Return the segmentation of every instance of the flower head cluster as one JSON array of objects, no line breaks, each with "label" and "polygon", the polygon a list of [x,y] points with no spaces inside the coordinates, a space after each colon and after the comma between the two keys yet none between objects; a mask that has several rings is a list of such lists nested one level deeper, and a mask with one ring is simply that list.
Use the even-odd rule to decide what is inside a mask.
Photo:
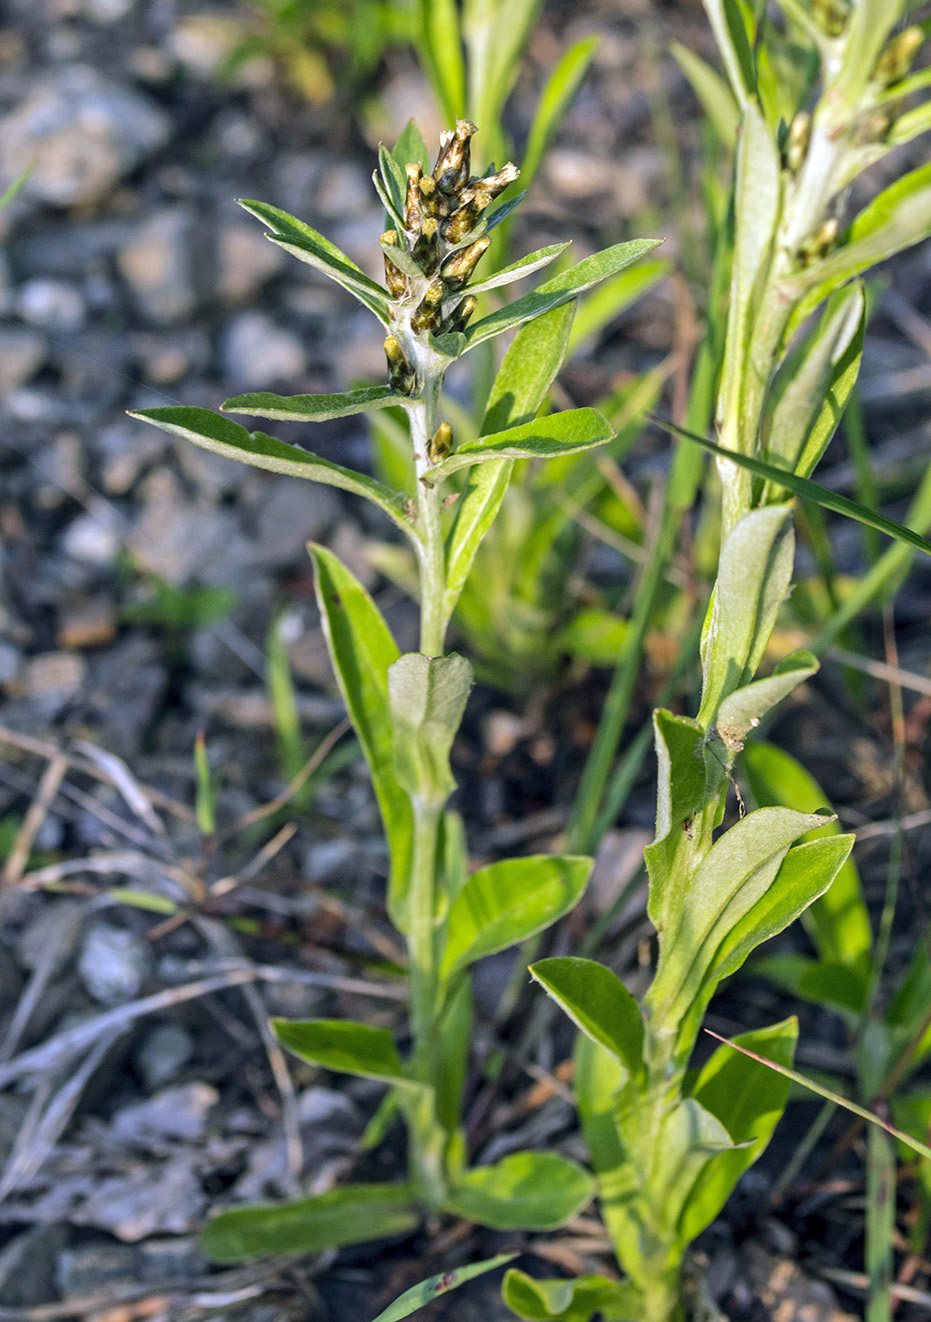
[{"label": "flower head cluster", "polygon": [[463,331],[478,302],[473,295],[460,296],[489,245],[485,214],[491,202],[519,177],[513,163],[482,177],[471,179],[470,142],[476,126],[461,119],[453,130],[443,133],[437,162],[429,175],[418,160],[407,165],[402,229],[392,229],[382,236],[387,287],[394,299],[392,317],[394,332],[384,341],[390,382],[398,392],[410,395],[418,391],[418,360],[429,347],[429,336]]}]

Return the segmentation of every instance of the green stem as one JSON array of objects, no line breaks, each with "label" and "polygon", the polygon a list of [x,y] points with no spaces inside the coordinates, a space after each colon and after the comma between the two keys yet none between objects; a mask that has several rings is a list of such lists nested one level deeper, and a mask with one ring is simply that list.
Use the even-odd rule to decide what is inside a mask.
[{"label": "green stem", "polygon": [[[407,939],[411,980],[412,1072],[427,1087],[411,1098],[406,1107],[410,1135],[409,1160],[412,1179],[424,1204],[438,1208],[446,1198],[447,1186],[445,1163],[447,1136],[437,1117],[433,1074],[436,1057],[436,1028],[441,999],[438,977],[437,938],[436,924],[439,835],[445,804],[420,795],[411,796],[414,826]],[[421,616],[420,649],[425,656],[437,657],[443,654],[445,629],[443,608],[446,585],[440,490],[421,479],[431,465],[429,445],[436,428],[440,376],[426,372],[424,395],[409,411],[417,478],[417,512],[420,541],[419,559]]]}]

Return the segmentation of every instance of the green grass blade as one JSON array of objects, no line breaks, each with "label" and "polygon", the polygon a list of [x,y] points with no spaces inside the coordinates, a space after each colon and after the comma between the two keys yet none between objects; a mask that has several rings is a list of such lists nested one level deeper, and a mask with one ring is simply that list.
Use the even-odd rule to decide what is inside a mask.
[{"label": "green grass blade", "polygon": [[706,1028],[705,1032],[720,1042],[782,1074],[790,1080],[868,1122],[881,1128],[922,1157],[931,1161],[931,1148],[887,1122],[873,1112],[812,1080],[793,1069],[768,1059]]},{"label": "green grass blade", "polygon": [[653,421],[668,431],[699,444],[719,457],[726,459],[783,488],[802,499],[811,501],[827,509],[854,519],[931,556],[931,542],[907,527],[888,519],[850,499],[833,492],[809,479],[776,467],[761,459],[726,449],[703,437],[682,428],[671,422],[654,417]]},{"label": "green grass blade", "polygon": [[478,1276],[513,1261],[519,1254],[511,1253],[501,1255],[464,1267],[436,1275],[407,1290],[376,1318],[373,1322],[398,1322],[442,1295]]}]

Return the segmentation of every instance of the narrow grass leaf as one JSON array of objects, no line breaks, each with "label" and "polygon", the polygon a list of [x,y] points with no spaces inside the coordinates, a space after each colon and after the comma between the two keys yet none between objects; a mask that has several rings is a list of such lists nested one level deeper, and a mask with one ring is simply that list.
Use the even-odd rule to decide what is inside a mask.
[{"label": "narrow grass leaf", "polygon": [[264,1256],[308,1254],[412,1232],[420,1219],[412,1190],[403,1184],[357,1184],[293,1202],[253,1206],[224,1212],[207,1223],[201,1239],[202,1252],[214,1263],[230,1264]]},{"label": "narrow grass leaf", "polygon": [[740,121],[740,109],[732,90],[713,68],[692,51],[677,41],[670,43],[670,52],[678,63],[720,141],[725,148],[732,150],[736,142]]},{"label": "narrow grass leaf", "polygon": [[522,181],[527,188],[534,178],[551,139],[585,77],[599,44],[599,37],[587,37],[580,40],[566,50],[556,65],[542,91],[531,126],[521,167]]},{"label": "narrow grass leaf", "polygon": [[240,424],[206,409],[183,406],[164,406],[147,410],[131,411],[130,415],[224,457],[234,459],[265,470],[317,481],[364,497],[377,505],[414,541],[418,540],[413,525],[402,510],[399,498],[376,480],[260,432],[250,432]]},{"label": "narrow grass leaf", "polygon": [[447,978],[476,960],[518,943],[549,926],[573,907],[582,895],[593,865],[591,859],[571,856],[536,855],[496,862],[475,872],[451,904],[448,919],[448,936],[442,964],[442,977]]},{"label": "narrow grass leaf", "polygon": [[514,1253],[509,1253],[436,1275],[410,1288],[401,1295],[386,1309],[375,1318],[373,1322],[398,1322],[439,1297],[477,1277],[513,1261],[518,1255]]},{"label": "narrow grass leaf", "polygon": [[761,459],[730,451],[699,435],[685,430],[670,422],[654,418],[656,424],[676,434],[701,445],[710,451],[787,490],[802,499],[811,501],[831,511],[856,520],[931,556],[931,542],[904,525],[896,523],[852,500],[835,493],[812,481],[781,469]]},{"label": "narrow grass leaf", "polygon": [[875,1113],[796,1071],[780,1063],[767,1058],[738,1044],[735,1040],[729,1040],[706,1028],[705,1032],[720,1042],[783,1075],[791,1081],[887,1132],[908,1148],[927,1160],[931,1160],[931,1148],[887,1122]]},{"label": "narrow grass leaf", "polygon": [[756,76],[753,55],[738,0],[706,0],[705,6],[732,89],[741,106],[745,107],[756,91]]},{"label": "narrow grass leaf", "polygon": [[475,1167],[464,1172],[446,1200],[445,1210],[471,1221],[499,1230],[550,1230],[562,1225],[590,1201],[594,1193],[594,1184],[590,1175],[574,1162],[555,1153],[522,1152],[505,1157],[494,1165]]}]

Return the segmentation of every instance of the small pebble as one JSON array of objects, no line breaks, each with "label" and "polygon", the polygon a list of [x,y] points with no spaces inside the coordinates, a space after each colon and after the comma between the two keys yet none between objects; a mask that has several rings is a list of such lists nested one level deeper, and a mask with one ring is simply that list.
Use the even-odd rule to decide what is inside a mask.
[{"label": "small pebble", "polygon": [[153,966],[150,947],[131,931],[107,922],[96,922],[87,931],[78,962],[78,971],[89,994],[102,1005],[113,1006],[131,1001],[138,996],[143,982]]}]

